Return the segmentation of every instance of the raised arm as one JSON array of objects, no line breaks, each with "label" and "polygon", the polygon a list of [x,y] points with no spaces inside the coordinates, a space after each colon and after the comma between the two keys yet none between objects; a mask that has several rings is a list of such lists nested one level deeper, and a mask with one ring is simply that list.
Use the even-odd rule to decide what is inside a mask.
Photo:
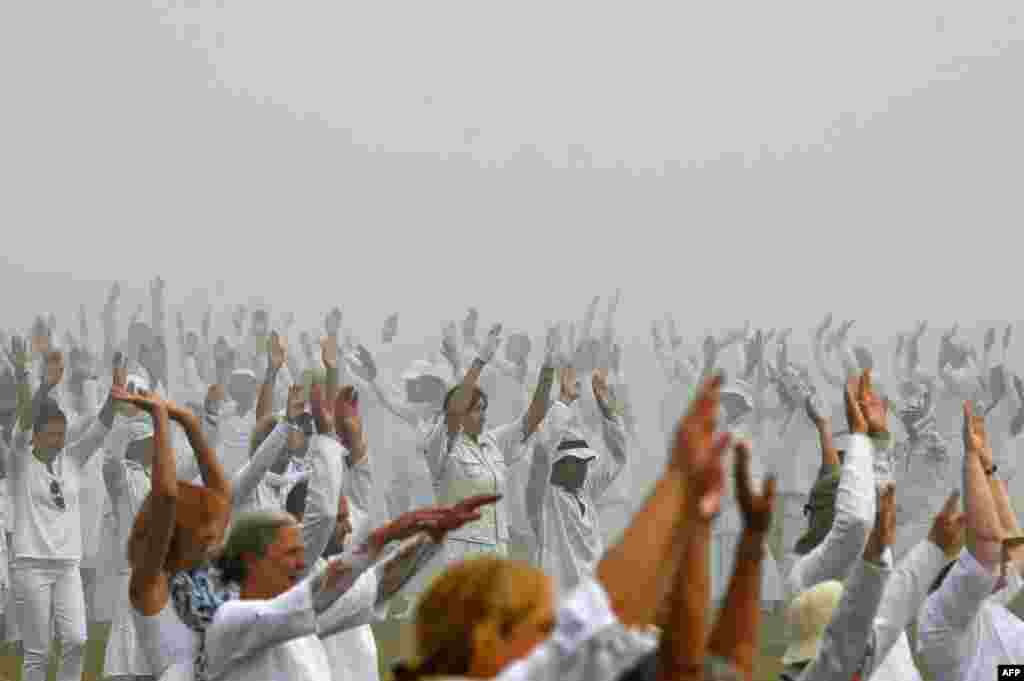
[{"label": "raised arm", "polygon": [[689,533],[694,516],[688,509],[696,508],[703,518],[709,518],[720,508],[722,477],[721,457],[730,440],[727,435],[715,437],[722,377],[716,376],[703,384],[696,399],[680,423],[668,468],[656,484],[652,494],[634,515],[620,542],[608,550],[598,566],[597,575],[620,622],[627,627],[647,625],[664,597],[674,575],[673,555],[681,537]]},{"label": "raised arm", "polygon": [[264,380],[259,390],[256,407],[256,419],[260,420],[272,415],[273,411],[274,393],[278,381],[279,373],[287,361],[288,351],[287,339],[280,335],[276,330],[270,334],[270,340],[267,353],[267,366]]},{"label": "raised arm", "polygon": [[198,464],[200,474],[206,487],[218,493],[230,502],[232,498],[232,491],[231,484],[216,454],[215,448],[211,447],[203,431],[203,427],[199,417],[190,410],[168,402],[166,406],[169,417],[180,425],[184,431]]},{"label": "raised arm", "polygon": [[164,568],[174,531],[178,485],[175,473],[174,453],[170,443],[170,428],[166,405],[155,393],[129,394],[117,385],[112,391],[113,398],[146,410],[152,418],[154,429],[153,439],[155,452],[152,471],[152,487],[145,503],[146,521],[145,532],[130,537],[129,546],[132,568],[129,589],[130,600],[134,608],[147,617],[156,615],[164,608],[169,598],[168,580]]},{"label": "raised arm", "polygon": [[330,436],[317,434],[313,436],[307,456],[311,470],[302,527],[302,533],[307,571],[313,568],[318,558],[322,555],[334,532],[344,475],[343,460],[345,453],[340,443]]},{"label": "raised arm", "polygon": [[843,462],[835,504],[836,515],[831,528],[823,541],[808,553],[798,558],[786,579],[793,596],[823,581],[845,579],[848,571],[864,550],[875,514],[876,493],[873,466],[873,444],[867,435],[869,427],[863,408],[863,396],[870,392],[870,386],[865,386],[866,374],[856,389],[854,381],[848,381],[844,395],[850,432],[850,445]]},{"label": "raised arm", "polygon": [[[775,478],[765,480],[762,494],[755,494],[750,472],[750,444],[741,441],[735,449],[736,456],[734,472],[736,480],[737,499],[744,519],[744,528],[736,553],[733,571],[725,601],[708,643],[708,653],[731,661],[744,674],[746,681],[751,681],[757,649],[761,607],[760,602],[761,572],[767,535],[771,528],[775,489]],[[707,597],[699,603],[707,603]]]},{"label": "raised arm", "polygon": [[993,569],[999,565],[1002,555],[1002,543],[1005,538],[983,461],[989,461],[984,416],[974,414],[972,404],[965,401],[963,412],[964,416],[963,436],[965,452],[963,463],[963,490],[967,521],[967,550],[986,568]]},{"label": "raised arm", "polygon": [[445,421],[449,435],[453,435],[461,431],[463,418],[471,405],[475,389],[478,385],[479,377],[487,363],[492,359],[500,343],[501,324],[496,324],[490,330],[487,340],[481,349],[478,356],[456,389],[447,406],[445,417]]}]

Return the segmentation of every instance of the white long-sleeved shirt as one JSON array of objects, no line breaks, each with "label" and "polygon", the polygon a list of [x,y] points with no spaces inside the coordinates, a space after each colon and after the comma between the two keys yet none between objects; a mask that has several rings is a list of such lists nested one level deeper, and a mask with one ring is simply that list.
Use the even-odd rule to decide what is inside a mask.
[{"label": "white long-sleeved shirt", "polygon": [[[553,463],[564,455],[556,450],[564,440],[585,440],[586,432],[578,415],[572,407],[560,401],[551,407],[541,428],[525,494],[527,513],[533,516],[532,525],[538,529],[537,537],[540,568],[554,579],[559,592],[569,591],[585,578],[592,578],[597,564],[604,552],[604,544],[597,504],[626,466],[627,458],[626,446],[627,436],[620,417],[605,418],[602,430],[607,452],[599,452],[591,448],[572,450],[564,454],[583,458],[592,457],[582,487],[574,494],[550,482]],[[524,493],[514,489],[512,493]]]},{"label": "white long-sleeved shirt", "polygon": [[800,674],[799,681],[849,681],[865,664],[873,633],[873,625],[891,569],[860,559],[855,562],[839,604],[826,628],[814,659]]},{"label": "white long-sleeved shirt", "polygon": [[802,556],[792,557],[793,562],[786,579],[790,599],[821,582],[832,580],[845,581],[849,571],[862,555],[875,520],[876,506],[876,493],[873,474],[874,450],[872,442],[866,435],[853,434],[841,468],[839,484],[835,502],[835,517],[832,527],[822,542],[808,553]]},{"label": "white long-sleeved shirt", "polygon": [[972,681],[992,678],[997,664],[1020,663],[1024,658],[1024,624],[1004,606],[1021,587],[1021,578],[1015,574],[1008,576],[1006,587],[993,594],[999,576],[991,573],[965,548],[939,588],[927,598],[918,618],[918,650],[935,681]]},{"label": "white long-sleeved shirt", "polygon": [[295,475],[269,477],[270,470],[279,457],[284,455],[289,431],[295,428],[285,421],[277,424],[245,465],[231,477],[232,504],[237,513],[262,510],[283,510],[288,492],[296,480],[308,478],[308,473],[303,473],[301,478]]}]

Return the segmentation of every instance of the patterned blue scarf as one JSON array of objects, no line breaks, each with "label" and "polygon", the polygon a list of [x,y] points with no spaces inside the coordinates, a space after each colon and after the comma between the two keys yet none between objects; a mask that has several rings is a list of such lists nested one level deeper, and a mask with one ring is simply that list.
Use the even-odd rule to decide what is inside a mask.
[{"label": "patterned blue scarf", "polygon": [[207,657],[205,649],[205,633],[219,607],[227,601],[237,597],[237,590],[223,584],[215,570],[206,564],[174,575],[170,581],[170,593],[172,602],[179,617],[192,630],[199,634],[199,643],[195,661],[195,678],[199,681],[205,681],[207,677]]}]

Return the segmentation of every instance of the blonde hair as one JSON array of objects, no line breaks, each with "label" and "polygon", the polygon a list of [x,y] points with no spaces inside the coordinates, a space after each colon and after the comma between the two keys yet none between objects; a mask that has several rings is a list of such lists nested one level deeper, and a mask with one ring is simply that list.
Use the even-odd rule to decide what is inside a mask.
[{"label": "blonde hair", "polygon": [[[222,517],[226,521],[230,513],[230,501],[221,494],[209,488],[178,480],[178,492],[175,507],[175,527],[164,565],[172,564],[182,553],[182,542],[191,540],[183,535],[187,531],[195,531]],[[146,534],[152,505],[152,492],[144,501],[135,517],[127,543],[128,562],[133,562],[133,557],[142,546],[141,541]]]},{"label": "blonde hair", "polygon": [[468,673],[474,654],[474,644],[481,641],[486,645],[495,639],[504,636],[542,605],[548,591],[545,587],[547,579],[543,572],[524,562],[489,556],[484,556],[453,564],[435,580],[421,598],[416,608],[415,629],[417,658],[412,666],[415,675],[456,675]]}]

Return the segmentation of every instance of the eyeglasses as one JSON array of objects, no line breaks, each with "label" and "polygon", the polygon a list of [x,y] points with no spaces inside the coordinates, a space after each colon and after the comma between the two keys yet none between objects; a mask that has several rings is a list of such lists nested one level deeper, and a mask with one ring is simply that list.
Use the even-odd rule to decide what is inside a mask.
[{"label": "eyeglasses", "polygon": [[51,481],[50,490],[54,503],[60,511],[66,511],[66,504],[60,484],[56,481]]}]

